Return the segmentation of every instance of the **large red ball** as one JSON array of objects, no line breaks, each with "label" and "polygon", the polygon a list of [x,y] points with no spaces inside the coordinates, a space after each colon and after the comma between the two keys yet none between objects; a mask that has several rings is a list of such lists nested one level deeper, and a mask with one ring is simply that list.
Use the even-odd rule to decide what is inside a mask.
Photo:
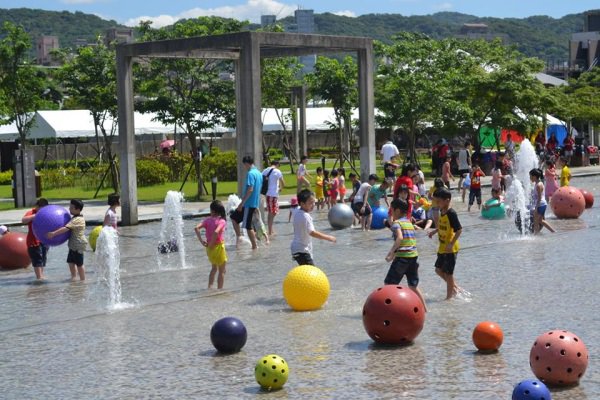
[{"label": "large red ball", "polygon": [[561,187],[551,196],[551,208],[556,217],[560,219],[577,218],[582,214],[585,209],[585,200],[582,193],[576,188],[568,186]]},{"label": "large red ball", "polygon": [[594,202],[594,198],[593,194],[584,189],[580,189],[580,191],[582,194],[584,198],[585,202],[585,207],[586,209],[594,207],[593,206]]},{"label": "large red ball", "polygon": [[26,242],[26,234],[18,232],[8,232],[0,238],[0,267],[8,269],[26,268],[31,263]]},{"label": "large red ball", "polygon": [[534,343],[530,352],[530,366],[535,376],[546,384],[562,386],[577,384],[585,372],[588,364],[589,355],[586,347],[582,340],[572,333],[564,330],[553,330],[545,333],[539,336]]},{"label": "large red ball", "polygon": [[367,333],[374,341],[384,344],[406,344],[411,342],[419,335],[423,328],[425,319],[425,311],[421,301],[415,292],[406,286],[394,285],[385,285],[372,292],[368,297],[363,307],[363,324]]}]

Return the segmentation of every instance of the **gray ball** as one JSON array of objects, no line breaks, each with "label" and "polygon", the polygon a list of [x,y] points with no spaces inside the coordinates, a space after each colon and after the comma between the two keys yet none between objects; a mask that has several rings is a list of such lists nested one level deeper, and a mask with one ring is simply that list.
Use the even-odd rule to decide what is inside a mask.
[{"label": "gray ball", "polygon": [[328,219],[331,226],[335,229],[342,229],[350,227],[353,223],[354,219],[354,213],[348,205],[340,203],[335,205],[329,210],[328,215]]}]

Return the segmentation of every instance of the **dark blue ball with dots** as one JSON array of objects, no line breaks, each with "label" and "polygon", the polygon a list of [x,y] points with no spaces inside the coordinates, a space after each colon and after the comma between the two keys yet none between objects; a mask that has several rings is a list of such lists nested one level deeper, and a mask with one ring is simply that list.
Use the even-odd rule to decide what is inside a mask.
[{"label": "dark blue ball with dots", "polygon": [[551,394],[545,384],[538,380],[524,380],[515,386],[512,396],[512,400],[551,400]]},{"label": "dark blue ball with dots", "polygon": [[247,331],[245,326],[239,319],[232,317],[225,317],[215,322],[211,329],[210,335],[213,346],[221,353],[234,353],[240,351],[246,343],[247,337]]}]

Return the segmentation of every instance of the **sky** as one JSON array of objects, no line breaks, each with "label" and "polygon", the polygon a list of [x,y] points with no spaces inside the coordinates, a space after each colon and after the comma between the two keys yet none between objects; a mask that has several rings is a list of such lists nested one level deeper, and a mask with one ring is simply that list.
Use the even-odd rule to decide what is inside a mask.
[{"label": "sky", "polygon": [[396,13],[404,15],[424,15],[442,11],[459,12],[484,17],[511,17],[522,18],[534,15],[546,15],[556,18],[569,14],[600,8],[600,2],[596,0],[573,0],[569,1],[547,0],[376,0],[372,1],[360,0],[303,0],[297,3],[282,0],[144,0],[0,0],[0,8],[17,8],[24,7],[58,11],[65,10],[73,12],[78,11],[97,15],[106,19],[112,19],[122,24],[136,26],[140,20],[152,20],[154,28],[171,24],[179,19],[210,15],[214,15],[258,22],[262,14],[274,14],[280,19],[292,14],[297,8],[312,9],[317,13],[329,12],[352,17],[373,13]]}]

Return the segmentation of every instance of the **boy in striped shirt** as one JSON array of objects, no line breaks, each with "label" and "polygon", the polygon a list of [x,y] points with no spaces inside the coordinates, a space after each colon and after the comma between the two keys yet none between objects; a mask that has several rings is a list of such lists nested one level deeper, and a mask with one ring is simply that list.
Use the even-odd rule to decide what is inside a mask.
[{"label": "boy in striped shirt", "polygon": [[419,280],[418,271],[419,265],[417,261],[418,255],[414,226],[408,218],[408,214],[409,205],[406,200],[396,199],[391,202],[393,223],[391,228],[395,239],[392,247],[386,257],[386,261],[392,262],[384,282],[385,284],[398,285],[402,279],[406,275],[409,288],[417,294],[423,304],[425,311],[427,310],[423,294],[418,287]]}]

